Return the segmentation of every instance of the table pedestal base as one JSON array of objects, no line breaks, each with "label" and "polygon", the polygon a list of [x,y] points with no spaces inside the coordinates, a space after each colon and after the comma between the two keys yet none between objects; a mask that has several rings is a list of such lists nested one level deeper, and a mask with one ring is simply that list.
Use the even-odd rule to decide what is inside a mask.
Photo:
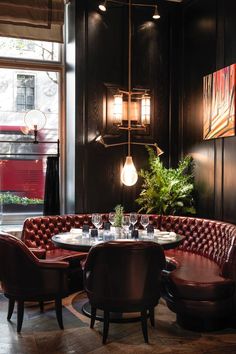
[{"label": "table pedestal base", "polygon": [[[141,315],[139,312],[121,313],[114,312],[110,312],[110,322],[115,323],[121,323],[136,322],[141,320]],[[83,305],[82,309],[83,313],[90,318],[91,318],[91,306],[89,302],[87,302]],[[103,321],[103,311],[98,309],[97,308],[96,316],[96,320]]]}]

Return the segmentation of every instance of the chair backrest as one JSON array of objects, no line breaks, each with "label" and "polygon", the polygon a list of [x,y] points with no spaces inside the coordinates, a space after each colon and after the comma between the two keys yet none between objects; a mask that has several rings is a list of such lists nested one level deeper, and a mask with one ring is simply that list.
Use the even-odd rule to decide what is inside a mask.
[{"label": "chair backrest", "polygon": [[128,241],[118,242],[114,241],[98,245],[92,248],[89,253],[86,261],[84,274],[85,278],[85,289],[91,302],[98,304],[104,303],[107,306],[112,306],[117,307],[121,306],[130,307],[140,305],[144,307],[155,306],[158,302],[160,295],[160,289],[161,271],[165,266],[165,259],[164,252],[161,246],[153,242],[143,241]]},{"label": "chair backrest", "polygon": [[0,279],[5,294],[13,296],[23,296],[31,294],[34,294],[45,291],[44,280],[42,276],[42,271],[39,266],[39,261],[23,242],[17,238],[9,234],[4,233],[0,233]]}]

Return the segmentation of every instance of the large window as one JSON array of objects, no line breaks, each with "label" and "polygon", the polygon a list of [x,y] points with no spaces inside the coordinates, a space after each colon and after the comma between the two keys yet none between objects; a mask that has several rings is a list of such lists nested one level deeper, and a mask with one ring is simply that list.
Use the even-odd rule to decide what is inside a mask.
[{"label": "large window", "polygon": [[[15,223],[29,214],[34,213],[38,214],[42,212],[43,204],[46,167],[46,160],[49,155],[57,155],[58,151],[57,139],[59,138],[60,116],[61,109],[59,104],[60,100],[61,65],[59,61],[60,45],[56,43],[51,43],[0,37],[0,155],[0,222],[11,222],[14,217]],[[38,133],[37,140],[45,143],[34,143],[34,131],[27,129],[25,122],[25,114],[33,109],[41,111],[46,118],[46,124]]]}]

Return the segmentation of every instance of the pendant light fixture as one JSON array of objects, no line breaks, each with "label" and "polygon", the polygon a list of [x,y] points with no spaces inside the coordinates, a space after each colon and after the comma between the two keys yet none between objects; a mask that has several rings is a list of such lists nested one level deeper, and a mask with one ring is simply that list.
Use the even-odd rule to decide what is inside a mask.
[{"label": "pendant light fixture", "polygon": [[156,5],[148,4],[134,3],[130,0],[127,2],[120,0],[107,0],[99,5],[99,9],[104,12],[106,11],[106,3],[111,2],[128,5],[128,80],[127,91],[119,89],[116,92],[113,97],[113,124],[120,130],[127,131],[127,142],[122,142],[110,144],[106,144],[103,136],[99,135],[95,140],[100,143],[105,147],[112,147],[116,146],[127,145],[127,155],[122,169],[120,178],[122,183],[127,186],[133,186],[138,181],[138,175],[131,153],[131,145],[146,145],[153,146],[156,150],[158,156],[164,152],[155,143],[135,142],[131,141],[131,132],[139,130],[146,130],[146,127],[150,125],[151,115],[151,97],[148,90],[132,89],[132,84],[131,80],[132,76],[132,6],[138,6],[151,7],[155,9],[153,17],[155,19],[160,18]]}]

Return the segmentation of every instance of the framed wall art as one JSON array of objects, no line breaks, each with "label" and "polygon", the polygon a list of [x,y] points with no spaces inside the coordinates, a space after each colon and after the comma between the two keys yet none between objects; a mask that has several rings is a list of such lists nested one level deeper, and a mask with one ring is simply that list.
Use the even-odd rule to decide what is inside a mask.
[{"label": "framed wall art", "polygon": [[236,63],[231,65],[206,76],[203,79],[203,139],[209,139],[233,136],[235,135],[235,86],[236,82],[235,78],[236,72]]}]

